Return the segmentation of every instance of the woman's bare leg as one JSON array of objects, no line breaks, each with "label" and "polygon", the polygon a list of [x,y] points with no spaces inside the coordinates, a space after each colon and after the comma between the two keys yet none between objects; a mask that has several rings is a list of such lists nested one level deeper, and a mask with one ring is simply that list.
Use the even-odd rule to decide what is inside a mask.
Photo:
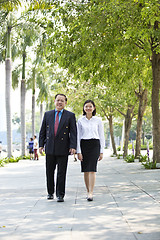
[{"label": "woman's bare leg", "polygon": [[89,172],[89,190],[88,197],[91,198],[93,197],[93,192],[95,184],[96,176],[96,172]]},{"label": "woman's bare leg", "polygon": [[87,191],[89,194],[89,172],[84,172],[84,179]]}]

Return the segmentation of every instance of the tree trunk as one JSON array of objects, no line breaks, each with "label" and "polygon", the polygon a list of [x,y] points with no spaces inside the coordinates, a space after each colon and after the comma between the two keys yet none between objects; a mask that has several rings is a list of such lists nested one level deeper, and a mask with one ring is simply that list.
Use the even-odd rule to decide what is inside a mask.
[{"label": "tree trunk", "polygon": [[160,52],[159,54],[155,54],[157,53],[153,51],[152,54],[152,72],[153,76],[152,95],[152,111],[153,129],[153,162],[155,162],[160,163],[160,121],[159,102],[159,96],[160,78]]},{"label": "tree trunk", "polygon": [[32,136],[36,135],[35,134],[35,68],[33,71],[33,80],[32,95]]},{"label": "tree trunk", "polygon": [[35,134],[35,94],[33,94],[32,97],[32,136],[36,135]]},{"label": "tree trunk", "polygon": [[26,132],[25,117],[25,98],[26,92],[25,79],[22,79],[21,82],[21,155],[24,156],[25,156],[26,148]]},{"label": "tree trunk", "polygon": [[123,120],[122,133],[121,142],[121,146],[120,150],[122,153],[123,150],[124,140],[125,126],[125,120]]},{"label": "tree trunk", "polygon": [[123,157],[127,156],[128,154],[128,150],[129,136],[132,120],[132,115],[133,109],[128,108],[127,110],[127,114],[125,116],[125,133],[124,146],[124,150]]},{"label": "tree trunk", "polygon": [[40,103],[40,125],[41,125],[43,118],[43,103]]},{"label": "tree trunk", "polygon": [[136,142],[135,157],[138,157],[140,155],[141,151],[141,144],[142,130],[142,126],[143,116],[146,108],[147,102],[147,89],[143,90],[143,93],[141,87],[143,86],[140,86],[139,91],[138,97],[139,99],[139,107],[138,112],[137,127],[136,138]]},{"label": "tree trunk", "polygon": [[6,117],[7,133],[7,153],[8,157],[11,157],[12,155],[12,130],[11,123],[12,125],[11,120],[11,80],[12,82],[11,75],[11,60],[9,57],[7,60],[7,57],[5,61],[6,75],[6,88],[5,92],[6,106]]},{"label": "tree trunk", "polygon": [[113,123],[113,117],[111,114],[108,118],[109,122],[110,133],[111,139],[112,144],[113,154],[117,155],[116,146],[114,138]]},{"label": "tree trunk", "polygon": [[8,25],[7,32],[7,36],[6,53],[5,67],[6,75],[6,87],[5,91],[6,107],[6,116],[7,134],[7,151],[8,157],[11,157],[12,155],[12,134],[11,111],[11,88],[12,82],[11,65],[11,39],[10,41],[11,33],[11,29]]},{"label": "tree trunk", "polygon": [[25,63],[26,55],[27,54],[23,53],[23,59],[22,72],[21,89],[21,155],[24,156],[25,156],[26,152],[26,131],[25,114],[25,105],[26,91],[25,74]]},{"label": "tree trunk", "polygon": [[[144,128],[142,127],[142,140],[143,146],[145,143],[145,126]],[[142,126],[145,125],[145,121],[143,124],[142,122]]]}]

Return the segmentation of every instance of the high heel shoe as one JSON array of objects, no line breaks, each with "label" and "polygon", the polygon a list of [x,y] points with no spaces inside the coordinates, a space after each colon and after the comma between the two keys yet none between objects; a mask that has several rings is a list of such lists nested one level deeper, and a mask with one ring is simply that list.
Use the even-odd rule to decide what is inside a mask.
[{"label": "high heel shoe", "polygon": [[87,201],[93,201],[93,197],[89,197],[88,196]]}]

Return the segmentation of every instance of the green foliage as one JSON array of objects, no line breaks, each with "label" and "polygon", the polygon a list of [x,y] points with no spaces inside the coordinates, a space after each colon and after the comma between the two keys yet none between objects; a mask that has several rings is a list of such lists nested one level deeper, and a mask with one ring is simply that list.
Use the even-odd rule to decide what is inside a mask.
[{"label": "green foliage", "polygon": [[[28,110],[26,112],[26,131],[27,135],[31,135],[32,137],[32,127],[31,116],[31,112],[32,111]],[[35,115],[35,132],[37,133],[39,132],[40,124],[39,112],[36,112]],[[18,130],[20,133],[20,128]]]},{"label": "green foliage", "polygon": [[17,113],[15,113],[12,119],[12,123],[15,125],[18,124],[16,125],[20,125],[21,121],[19,115],[18,117]]},{"label": "green foliage", "polygon": [[19,158],[10,157],[6,157],[5,159],[4,157],[4,163],[12,163],[20,161],[19,160]]},{"label": "green foliage", "polygon": [[[90,98],[95,101],[97,108],[97,114],[106,119],[112,116],[117,118],[118,114],[116,111],[117,107],[122,113],[126,112],[128,104],[133,105],[136,103],[135,90],[137,90],[139,85],[139,79],[143,80],[143,87],[147,87],[151,90],[152,82],[151,65],[149,58],[151,55],[151,47],[155,49],[159,52],[159,44],[160,30],[154,28],[155,21],[159,22],[159,2],[155,0],[151,1],[129,1],[112,1],[103,1],[99,0],[95,1],[62,1],[42,1],[38,1],[30,0],[28,5],[31,3],[29,10],[24,12],[21,16],[22,22],[14,18],[13,25],[18,29],[12,40],[12,56],[22,56],[23,51],[29,52],[30,47],[34,45],[34,61],[28,58],[26,60],[30,61],[32,68],[28,68],[27,85],[28,89],[32,88],[34,94],[36,87],[39,89],[38,103],[45,101],[48,110],[54,107],[53,96],[58,92],[64,92],[68,97],[68,108],[75,112],[78,117],[82,114],[82,109],[83,103],[86,99]],[[151,135],[151,111],[149,110],[143,126],[143,132],[149,136]],[[22,66],[18,66],[12,74],[13,78],[12,82],[14,87],[18,86]],[[0,8],[9,9],[8,7],[18,7],[21,2],[17,0],[9,1],[4,0]],[[0,30],[6,27],[6,16],[8,13],[1,12],[0,17]],[[0,59],[4,56],[5,49],[2,46],[6,40],[4,36],[0,36]],[[121,127],[119,123],[115,123],[115,135],[120,136]],[[27,127],[28,132],[31,128],[31,124],[28,120]],[[135,132],[137,120],[136,118],[133,130]],[[39,129],[39,123],[36,119],[37,124],[36,133]],[[56,68],[61,70],[61,72],[57,72]],[[133,145],[129,145],[130,150]]]},{"label": "green foliage", "polygon": [[131,150],[132,148],[132,143],[129,143],[128,145],[128,149]]},{"label": "green foliage", "polygon": [[4,160],[2,159],[0,159],[0,167],[3,167],[4,165]]},{"label": "green foliage", "polygon": [[147,162],[148,160],[148,156],[146,155],[140,155],[137,157],[139,160],[139,162]]},{"label": "green foliage", "polygon": [[[141,150],[147,150],[147,145],[145,144],[146,145],[141,145]],[[153,149],[153,144],[149,144],[149,149]]]},{"label": "green foliage", "polygon": [[128,155],[123,159],[128,163],[130,163],[134,162],[135,157],[133,156],[135,155],[130,154]]},{"label": "green foliage", "polygon": [[112,154],[111,157],[116,157],[116,155],[114,154]]},{"label": "green foliage", "polygon": [[18,6],[21,6],[21,1],[19,0],[2,0],[4,1],[0,1],[0,11],[2,9],[8,11],[6,12],[13,11],[14,9],[18,9]]},{"label": "green foliage", "polygon": [[[47,30],[48,33],[53,32],[53,26],[54,28],[54,34],[49,38],[48,49],[48,59],[53,62],[56,61],[62,67],[68,69],[69,73],[73,73],[76,79],[83,79],[83,81],[90,79],[95,84],[108,81],[111,82],[119,83],[118,88],[123,88],[122,83],[139,79],[142,73],[142,66],[149,65],[148,61],[146,65],[146,59],[140,55],[137,56],[138,53],[134,43],[127,38],[130,32],[127,27],[128,25],[132,25],[124,15],[124,11],[131,21],[135,21],[135,4],[128,5],[128,1],[125,1],[121,4],[116,5],[114,1],[108,1],[104,3],[103,1],[88,1],[85,3],[73,1],[69,1],[65,4],[59,6],[59,11],[55,12],[53,8],[52,14],[55,16],[55,25],[48,23]],[[148,79],[149,74],[147,72],[145,75]],[[139,18],[139,12],[137,12],[136,17]],[[131,96],[129,92],[127,96]],[[126,29],[129,32],[126,34]],[[132,12],[134,8],[134,14]],[[55,54],[52,54],[53,50]],[[141,76],[144,78],[144,74]]]},{"label": "green foliage", "polygon": [[[114,132],[115,136],[116,136],[119,137],[117,136],[121,137],[122,133],[123,122],[121,118],[122,117],[119,117],[115,115],[114,122]],[[120,152],[120,147],[119,150]],[[116,113],[118,113],[117,111]]]},{"label": "green foliage", "polygon": [[18,157],[11,157],[1,158],[0,161],[0,167],[3,167],[5,165],[3,164],[12,163],[19,162],[19,160],[26,159],[30,159],[30,157],[28,156],[20,156]]},{"label": "green foliage", "polygon": [[[147,150],[147,144],[143,145],[141,145],[141,150]],[[132,143],[129,143],[128,145],[128,149],[131,150],[132,150]],[[150,150],[153,149],[153,144],[151,143],[150,142],[149,147]],[[121,147],[119,147],[121,146],[117,147],[117,151],[121,151],[120,150]],[[135,149],[136,140],[134,143],[134,147]]]},{"label": "green foliage", "polygon": [[121,146],[118,146],[117,149],[117,151],[120,151],[121,150]]},{"label": "green foliage", "polygon": [[30,159],[30,158],[29,154],[28,156],[21,156],[17,158],[17,159],[21,160]]},{"label": "green foliage", "polygon": [[152,162],[148,161],[150,162],[146,161],[144,164],[142,161],[142,165],[146,168],[144,169],[156,169],[156,162]]},{"label": "green foliage", "polygon": [[117,154],[117,159],[121,159],[119,158],[123,157],[123,154]]},{"label": "green foliage", "polygon": [[21,67],[22,69],[22,65],[18,65],[12,72],[12,87],[14,90],[18,87],[19,83],[19,77],[22,70]]}]

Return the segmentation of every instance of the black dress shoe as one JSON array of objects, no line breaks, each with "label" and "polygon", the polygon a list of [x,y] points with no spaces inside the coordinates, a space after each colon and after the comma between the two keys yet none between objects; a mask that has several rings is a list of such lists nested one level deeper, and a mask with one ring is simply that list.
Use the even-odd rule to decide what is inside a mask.
[{"label": "black dress shoe", "polygon": [[64,202],[64,200],[62,196],[61,196],[57,198],[57,202]]},{"label": "black dress shoe", "polygon": [[53,199],[53,194],[48,194],[47,199],[49,200]]},{"label": "black dress shoe", "polygon": [[89,197],[88,199],[87,197],[87,201],[93,201],[93,197]]}]

